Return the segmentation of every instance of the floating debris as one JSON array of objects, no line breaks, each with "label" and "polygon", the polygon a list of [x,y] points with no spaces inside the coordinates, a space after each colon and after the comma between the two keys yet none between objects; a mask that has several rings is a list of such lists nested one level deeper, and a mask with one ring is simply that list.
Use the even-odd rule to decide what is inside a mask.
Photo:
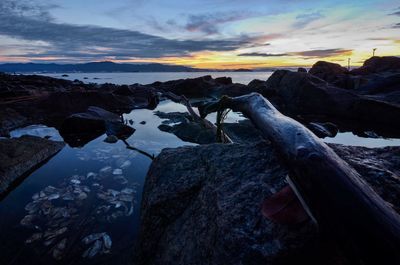
[{"label": "floating debris", "polygon": [[98,240],[96,240],[94,244],[83,253],[82,257],[87,258],[92,258],[100,252],[102,247],[102,241]]},{"label": "floating debris", "polygon": [[79,180],[75,179],[71,179],[70,182],[74,184],[79,184],[82,182]]},{"label": "floating debris", "polygon": [[[25,209],[27,213],[20,222],[21,225],[32,230],[31,234],[24,242],[34,248],[41,248],[40,252],[47,253],[55,259],[60,260],[66,258],[67,243],[75,240],[74,235],[78,227],[82,232],[91,227],[97,227],[97,223],[104,222],[111,223],[120,218],[132,215],[134,211],[135,198],[137,183],[131,183],[122,173],[133,164],[127,159],[132,158],[134,154],[127,155],[123,152],[124,148],[117,149],[106,147],[89,152],[77,151],[78,159],[85,161],[93,160],[102,162],[103,166],[97,171],[92,169],[88,172],[79,172],[60,181],[58,185],[48,186],[32,194],[32,201],[26,204]],[[110,252],[113,244],[111,237],[105,232],[89,234],[81,240],[86,245],[81,257],[90,258]]]},{"label": "floating debris", "polygon": [[108,234],[104,233],[103,238],[105,248],[110,249],[111,249],[112,245],[112,241],[110,236]]},{"label": "floating debris", "polygon": [[128,181],[124,176],[120,175],[116,176],[115,175],[114,180],[115,180],[122,185],[124,185],[128,183]]},{"label": "floating debris", "polygon": [[128,160],[124,162],[120,167],[123,169],[128,168],[130,165],[131,167],[131,162]]},{"label": "floating debris", "polygon": [[60,194],[56,193],[52,194],[48,196],[48,200],[54,200],[60,198]]},{"label": "floating debris", "polygon": [[43,234],[41,233],[34,233],[31,237],[26,240],[25,243],[30,244],[38,240],[42,239]]},{"label": "floating debris", "polygon": [[116,168],[118,169],[114,169],[113,171],[113,175],[122,175],[123,172],[122,169]]},{"label": "floating debris", "polygon": [[82,241],[84,244],[88,244],[101,238],[102,238],[105,233],[94,233],[96,234],[92,234],[87,236],[82,239]]}]

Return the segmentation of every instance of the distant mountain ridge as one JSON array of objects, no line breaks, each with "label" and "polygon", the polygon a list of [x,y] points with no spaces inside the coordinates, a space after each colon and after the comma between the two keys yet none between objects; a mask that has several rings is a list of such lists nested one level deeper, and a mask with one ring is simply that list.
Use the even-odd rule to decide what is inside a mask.
[{"label": "distant mountain ridge", "polygon": [[199,69],[177,65],[169,65],[156,63],[144,64],[124,64],[105,61],[106,62],[94,62],[79,64],[59,64],[51,63],[47,64],[37,63],[10,63],[0,64],[0,72],[17,73],[29,72],[58,73],[87,72],[93,72],[190,72],[205,71]]}]

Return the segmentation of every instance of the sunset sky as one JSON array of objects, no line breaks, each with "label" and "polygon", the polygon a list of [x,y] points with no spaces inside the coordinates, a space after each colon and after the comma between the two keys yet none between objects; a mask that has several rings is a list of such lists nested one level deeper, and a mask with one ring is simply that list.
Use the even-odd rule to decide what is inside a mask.
[{"label": "sunset sky", "polygon": [[326,60],[346,65],[349,57],[353,65],[358,65],[372,55],[372,49],[377,48],[376,55],[400,55],[400,1],[356,0],[317,1],[307,0],[148,0],[113,0],[109,1],[89,0],[0,0],[0,62],[34,62],[81,63],[93,61],[136,62],[154,62],[185,65],[201,68],[255,68],[285,66],[308,66],[319,60]]}]

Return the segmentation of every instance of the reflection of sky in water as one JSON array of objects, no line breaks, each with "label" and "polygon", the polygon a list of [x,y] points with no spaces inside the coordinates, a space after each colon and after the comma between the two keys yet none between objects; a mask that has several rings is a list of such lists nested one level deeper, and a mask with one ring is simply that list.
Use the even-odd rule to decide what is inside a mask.
[{"label": "reflection of sky in water", "polygon": [[[104,144],[105,134],[81,148],[72,148],[67,146],[47,163],[34,172],[0,202],[0,264],[7,264],[17,257],[14,264],[52,264],[57,262],[52,258],[54,246],[67,237],[67,244],[74,244],[73,251],[68,254],[68,262],[72,261],[76,264],[94,264],[98,262],[105,264],[115,263],[122,264],[129,259],[139,223],[139,211],[141,195],[145,177],[151,162],[149,158],[135,151],[127,149],[124,143],[120,141],[115,144]],[[56,187],[57,193],[49,195],[56,199],[50,202],[63,208],[66,204],[57,194],[61,195],[76,185],[71,182],[72,177],[80,176],[78,190],[85,191],[83,187],[90,189],[85,199],[72,201],[72,207],[78,210],[79,220],[85,220],[100,207],[112,207],[107,214],[97,216],[93,220],[85,221],[87,226],[79,226],[74,222],[68,226],[68,231],[57,237],[53,244],[49,246],[43,245],[46,240],[39,240],[27,245],[23,242],[35,233],[44,232],[21,225],[21,220],[29,214],[24,208],[30,203],[36,201],[31,197],[50,186]],[[157,128],[161,121],[151,110],[134,110],[129,114],[123,115],[125,119],[134,121],[133,126],[137,131],[126,141],[132,146],[152,154],[157,155],[163,148],[194,144],[183,142],[175,136],[161,131]],[[94,259],[84,259],[80,256],[90,247],[94,247],[93,241],[88,245],[82,244],[81,239],[85,236],[105,232],[110,236],[113,243],[110,254],[97,254]],[[126,216],[130,209],[128,202],[126,209],[115,201],[111,194],[133,186],[138,190],[134,195],[135,202],[132,215]],[[16,137],[27,133],[44,137],[48,135],[55,139],[60,139],[58,134],[53,128],[37,125],[13,131],[11,136]],[[165,111],[185,111],[185,107],[171,102],[162,102],[156,110]],[[93,174],[98,174],[106,167],[111,167],[110,175],[100,181],[92,177],[87,179],[83,177]],[[46,217],[45,221],[54,224],[54,220],[38,213],[32,214]],[[40,228],[49,231],[49,225],[41,223]],[[97,183],[101,183],[102,190],[96,188]],[[73,234],[78,234],[73,242]],[[120,174],[123,178],[115,179]],[[124,182],[123,177],[128,181],[125,185]],[[112,214],[118,216],[113,219]],[[144,125],[139,123],[145,121]],[[111,193],[106,192],[111,189]]]},{"label": "reflection of sky in water", "polygon": [[338,133],[336,137],[332,138],[323,138],[324,142],[341,144],[353,146],[361,146],[373,148],[389,146],[400,146],[400,139],[396,139],[374,138],[368,138],[357,136],[350,132],[346,132],[342,133]]}]

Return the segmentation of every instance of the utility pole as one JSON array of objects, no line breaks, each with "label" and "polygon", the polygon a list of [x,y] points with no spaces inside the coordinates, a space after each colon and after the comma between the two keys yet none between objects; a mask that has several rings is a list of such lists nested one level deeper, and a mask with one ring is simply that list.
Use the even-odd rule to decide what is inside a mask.
[{"label": "utility pole", "polygon": [[348,58],[348,69],[350,72],[350,66],[351,58]]},{"label": "utility pole", "polygon": [[376,53],[377,48],[373,48],[373,58],[375,55],[375,51]]}]

